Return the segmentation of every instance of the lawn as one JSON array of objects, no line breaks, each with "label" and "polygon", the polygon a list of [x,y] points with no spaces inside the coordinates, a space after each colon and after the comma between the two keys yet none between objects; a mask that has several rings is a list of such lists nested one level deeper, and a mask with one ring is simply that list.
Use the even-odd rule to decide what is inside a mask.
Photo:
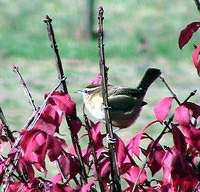
[{"label": "lawn", "polygon": [[[77,103],[78,115],[82,116],[81,106],[82,104],[80,96],[74,93],[74,91],[83,87],[90,83],[99,71],[97,40],[88,40],[85,36],[84,32],[85,28],[85,4],[82,0],[66,1],[62,0],[56,1],[38,0],[32,1],[20,0],[16,2],[10,1],[0,0],[0,64],[1,68],[0,73],[0,104],[4,112],[9,125],[13,129],[21,130],[28,118],[33,113],[31,108],[16,75],[12,70],[13,65],[19,66],[20,71],[28,86],[37,106],[42,103],[44,94],[50,91],[57,84],[57,77],[54,57],[43,21],[47,13],[53,20],[53,26],[65,73],[67,77],[67,83],[69,91],[73,99]],[[111,84],[118,85],[124,85],[132,87],[136,87],[144,72],[147,67],[151,66],[160,68],[166,80],[181,100],[183,100],[188,96],[190,92],[199,87],[199,80],[196,71],[193,66],[191,56],[193,49],[192,43],[186,46],[183,50],[179,50],[177,42],[180,31],[189,23],[193,21],[198,21],[199,14],[193,1],[185,1],[177,0],[172,2],[168,1],[153,0],[149,1],[138,1],[100,0],[96,2],[96,14],[99,5],[103,5],[105,10],[105,47],[106,63],[109,67],[109,80]],[[134,126],[119,133],[126,140],[138,130],[145,126],[148,122],[155,119],[152,108],[154,105],[164,97],[171,96],[169,92],[158,79],[152,86],[145,97],[148,105],[144,107],[140,117]],[[66,134],[66,128],[63,124],[61,133]],[[199,91],[193,100],[199,101]],[[156,134],[158,133],[155,126],[152,132]],[[94,28],[97,29],[97,23]]]}]

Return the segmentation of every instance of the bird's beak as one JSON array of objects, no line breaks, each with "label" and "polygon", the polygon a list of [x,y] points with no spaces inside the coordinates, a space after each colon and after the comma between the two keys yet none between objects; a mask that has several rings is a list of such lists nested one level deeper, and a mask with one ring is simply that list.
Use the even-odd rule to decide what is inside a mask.
[{"label": "bird's beak", "polygon": [[74,93],[82,94],[84,91],[82,90],[78,90],[74,91]]}]

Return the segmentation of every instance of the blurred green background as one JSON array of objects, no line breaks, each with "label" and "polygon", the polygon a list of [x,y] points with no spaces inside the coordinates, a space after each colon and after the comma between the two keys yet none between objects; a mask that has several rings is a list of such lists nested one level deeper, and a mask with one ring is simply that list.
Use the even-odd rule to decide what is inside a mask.
[{"label": "blurred green background", "polygon": [[[32,112],[31,107],[28,102],[20,85],[17,77],[12,70],[13,65],[19,66],[21,72],[31,92],[37,106],[42,103],[44,93],[48,92],[57,84],[57,76],[54,57],[47,34],[46,26],[43,20],[47,14],[53,19],[53,26],[65,73],[68,78],[67,80],[68,88],[74,101],[77,102],[78,112],[81,116],[81,97],[73,92],[83,87],[90,83],[99,71],[97,40],[89,38],[88,17],[88,1],[76,0],[71,1],[61,0],[54,0],[50,1],[46,0],[36,0],[32,1],[22,0],[14,1],[0,0],[0,100],[0,104],[4,112],[11,129],[21,129]],[[103,5],[105,12],[104,28],[105,32],[105,47],[106,63],[109,67],[109,82],[116,85],[123,85],[135,87],[141,78],[146,68],[150,66],[159,67],[162,71],[164,76],[169,84],[181,100],[184,100],[190,92],[199,87],[199,80],[196,71],[193,66],[191,56],[193,49],[192,43],[189,44],[180,51],[177,43],[180,31],[189,23],[193,21],[199,21],[199,14],[193,1],[181,0],[172,1],[148,0],[129,0],[125,1],[119,0],[94,0],[94,13],[95,21],[93,31],[97,31],[97,19],[98,6]],[[119,133],[127,140],[138,130],[145,126],[149,121],[155,119],[152,108],[158,101],[167,96],[171,96],[169,92],[159,80],[153,84],[146,97],[146,101],[150,104],[145,106],[139,119],[132,129],[126,129]],[[199,101],[199,92],[193,100]],[[161,130],[151,130],[151,132],[157,133]],[[66,133],[65,128],[61,133]]]}]

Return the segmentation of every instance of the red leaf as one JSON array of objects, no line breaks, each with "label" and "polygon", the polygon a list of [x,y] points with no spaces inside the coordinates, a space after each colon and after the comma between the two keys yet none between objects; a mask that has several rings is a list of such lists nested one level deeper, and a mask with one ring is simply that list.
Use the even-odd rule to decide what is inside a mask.
[{"label": "red leaf", "polygon": [[101,74],[99,73],[92,82],[91,84],[94,85],[100,84],[101,78]]},{"label": "red leaf", "polygon": [[99,163],[100,176],[101,176],[103,180],[107,180],[109,178],[110,172],[110,163],[109,159],[106,158],[102,159]]},{"label": "red leaf", "polygon": [[56,132],[60,132],[59,131],[58,129],[61,123],[63,114],[62,112],[60,113],[59,114],[55,107],[50,104],[47,104],[42,114],[36,124],[34,128],[35,129],[41,130],[46,132],[47,133],[52,135]]},{"label": "red leaf", "polygon": [[172,128],[172,130],[173,138],[176,149],[180,151],[182,153],[180,154],[185,154],[186,150],[187,145],[186,147],[185,137],[181,131],[174,125]]},{"label": "red leaf", "polygon": [[200,50],[200,43],[192,54],[192,57],[195,68],[196,67],[198,74],[199,76],[200,70],[200,62],[199,58]]},{"label": "red leaf", "polygon": [[190,40],[193,35],[193,33],[197,31],[200,27],[200,22],[193,22],[188,25],[181,31],[178,42],[179,44],[179,48],[181,49],[183,48],[185,44],[187,44],[189,40]]},{"label": "red leaf", "polygon": [[[75,113],[75,104],[71,99],[70,95],[69,94],[65,94],[61,92],[54,92],[52,96],[49,99],[47,103],[47,104],[49,103],[54,106],[59,110],[60,110],[66,114],[69,115],[74,115]],[[45,94],[45,98],[47,95],[49,94]]]},{"label": "red leaf", "polygon": [[[152,176],[156,173],[161,169],[162,165],[163,155],[164,157],[165,152],[161,145],[158,142],[155,147],[154,145],[154,149],[153,151],[150,155],[148,161],[148,166],[150,169],[152,173]],[[145,156],[147,156],[147,154],[151,151],[154,144],[154,141],[152,141],[149,145],[146,151],[145,152]]]},{"label": "red leaf", "polygon": [[139,159],[140,147],[140,141],[142,137],[142,135],[147,128],[153,124],[159,122],[157,121],[153,121],[151,122],[147,125],[141,130],[140,131],[140,132],[131,139],[129,141],[127,145],[126,144],[126,148],[127,148],[129,153],[132,154],[134,153]]},{"label": "red leaf", "polygon": [[167,116],[171,108],[172,103],[173,99],[173,97],[165,97],[167,98],[163,98],[160,102],[155,105],[153,111],[154,109],[154,113],[158,121],[159,120],[161,122],[166,119]]},{"label": "red leaf", "polygon": [[95,149],[97,150],[101,148],[104,148],[103,142],[103,138],[107,135],[103,135],[101,134],[102,122],[98,121],[100,122],[97,122],[95,125],[92,121],[91,123],[91,127],[90,131],[91,129],[91,134],[93,141],[95,145]]},{"label": "red leaf", "polygon": [[63,174],[68,178],[71,179],[75,177],[76,175],[76,174],[80,173],[80,163],[79,161],[75,156],[68,153],[65,153],[65,155],[61,155],[58,160]]},{"label": "red leaf", "polygon": [[90,191],[91,187],[94,183],[96,181],[92,180],[86,184],[82,187],[80,192],[86,192]]},{"label": "red leaf", "polygon": [[182,105],[178,107],[177,107],[174,113],[174,116],[175,120],[180,124],[178,125],[184,126],[188,126],[190,122],[190,113],[188,108],[183,105]]},{"label": "red leaf", "polygon": [[71,119],[71,123],[72,129],[74,135],[77,135],[80,130],[80,129],[82,125],[82,124],[81,120],[77,117],[76,119],[74,118]]},{"label": "red leaf", "polygon": [[[134,167],[128,170],[128,174],[126,178],[125,179],[127,183],[131,186],[133,186],[137,179],[139,173],[141,169],[142,168],[136,167]],[[145,170],[143,170],[141,175],[140,176],[139,180],[139,184],[143,184],[146,180],[147,179],[147,175]]]},{"label": "red leaf", "polygon": [[192,116],[197,119],[200,115],[200,106],[194,103],[190,102],[186,102],[185,104],[184,102],[184,107],[185,105],[188,109],[192,110]]},{"label": "red leaf", "polygon": [[123,142],[119,137],[115,138],[117,139],[116,142],[116,146],[117,160],[119,167],[121,167],[125,159],[126,155],[126,151],[127,151]]}]

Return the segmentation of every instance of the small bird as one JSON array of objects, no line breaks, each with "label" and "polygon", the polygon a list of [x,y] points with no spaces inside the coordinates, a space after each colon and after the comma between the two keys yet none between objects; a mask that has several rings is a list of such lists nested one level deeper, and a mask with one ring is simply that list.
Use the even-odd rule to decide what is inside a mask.
[{"label": "small bird", "polygon": [[[126,128],[133,124],[138,117],[142,107],[146,104],[143,100],[149,86],[160,76],[161,72],[159,69],[153,68],[149,68],[145,73],[141,81],[136,89],[132,88],[118,86],[108,85],[108,102],[110,110],[110,116],[112,125],[121,129]],[[103,101],[101,89],[101,85],[100,84],[96,85],[90,85],[85,88],[81,90],[75,91],[81,94],[83,98],[84,103],[89,112],[97,119],[103,121],[105,120],[105,117]]]}]

